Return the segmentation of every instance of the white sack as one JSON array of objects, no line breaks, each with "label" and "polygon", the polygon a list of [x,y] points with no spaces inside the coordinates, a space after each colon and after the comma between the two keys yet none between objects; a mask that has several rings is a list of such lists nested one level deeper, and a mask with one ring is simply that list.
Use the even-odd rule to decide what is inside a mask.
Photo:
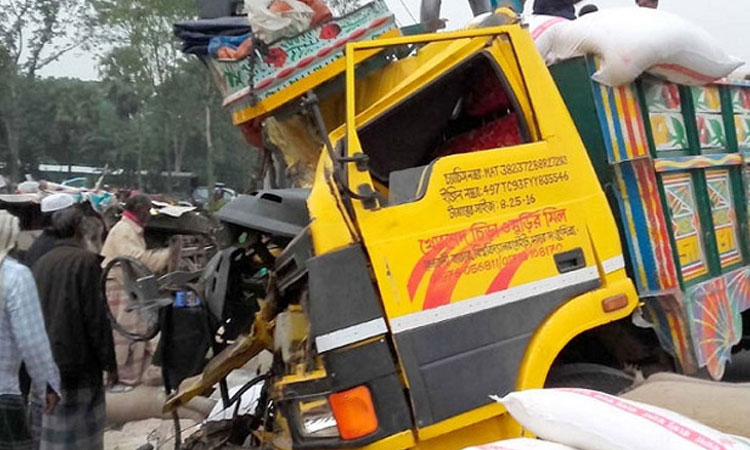
[{"label": "white sack", "polygon": [[584,16],[573,21],[559,21],[542,33],[538,29],[545,23],[536,18],[531,28],[532,35],[537,31],[540,51],[548,64],[588,54],[598,55],[602,59],[601,68],[592,76],[595,81],[612,86],[617,86],[630,83],[645,71],[681,84],[694,85],[706,84],[726,76],[740,66],[742,62],[726,53],[715,39],[704,30],[676,15],[655,9],[633,7],[604,9]]},{"label": "white sack", "polygon": [[532,15],[528,18],[529,30],[535,42],[536,46],[546,63],[550,65],[563,59],[555,53],[555,43],[559,41],[559,33],[566,25],[570,20],[558,16],[538,15]]},{"label": "white sack", "polygon": [[539,440],[524,438],[518,438],[520,439],[505,440],[491,443],[479,446],[467,448],[463,450],[575,450],[570,447],[559,444]]},{"label": "white sack", "polygon": [[296,0],[283,0],[289,5],[292,10],[281,13],[270,12],[268,8],[274,0],[245,0],[245,8],[248,14],[248,18],[254,34],[264,42],[269,43],[283,37],[289,37],[306,30],[310,27],[314,12],[309,6]]},{"label": "white sack", "polygon": [[[225,409],[222,401],[217,402],[205,422],[218,422],[232,419],[236,411],[238,416],[253,414],[256,409],[264,387],[265,383],[260,383],[253,386],[241,395],[239,400],[240,404],[238,410],[236,403]],[[244,386],[235,386],[228,391],[229,398],[234,397]]]},{"label": "white sack", "polygon": [[512,393],[499,400],[522,426],[543,439],[564,444],[583,450],[747,450],[750,447],[720,432],[673,412],[636,402],[626,400],[594,391],[582,389],[539,389]]}]

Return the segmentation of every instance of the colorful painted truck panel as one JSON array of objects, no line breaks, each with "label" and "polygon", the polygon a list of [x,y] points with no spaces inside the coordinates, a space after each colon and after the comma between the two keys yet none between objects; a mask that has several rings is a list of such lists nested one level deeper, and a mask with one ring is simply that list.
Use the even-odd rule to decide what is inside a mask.
[{"label": "colorful painted truck panel", "polygon": [[[233,112],[236,122],[245,121],[279,107],[296,96],[284,91],[290,88],[303,86],[309,90],[343,71],[343,56],[346,43],[361,41],[400,34],[393,14],[382,0],[376,0],[343,17],[337,18],[294,36],[268,44],[262,51],[258,50],[245,57],[238,59],[209,56],[203,57],[224,97],[224,105]],[[279,94],[278,99],[273,98],[275,94]],[[339,67],[332,67],[336,63]]]},{"label": "colorful painted truck panel", "polygon": [[589,78],[598,65],[594,58],[580,58],[552,66],[551,71],[575,121],[602,183],[618,216],[620,230],[626,247],[628,271],[634,280],[644,305],[641,313],[656,332],[664,348],[674,356],[687,373],[705,367],[715,379],[721,378],[734,346],[742,337],[742,312],[750,309],[750,249],[749,245],[750,177],[750,84],[727,82],[698,87],[681,86],[651,77],[643,77],[633,84],[614,88],[598,84]]}]

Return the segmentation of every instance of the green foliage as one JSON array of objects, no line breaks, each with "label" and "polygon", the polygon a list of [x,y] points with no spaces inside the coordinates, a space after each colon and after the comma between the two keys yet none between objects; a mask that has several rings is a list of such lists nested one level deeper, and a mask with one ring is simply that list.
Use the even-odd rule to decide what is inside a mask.
[{"label": "green foliage", "polygon": [[[197,173],[203,181],[214,179],[240,190],[250,189],[258,171],[257,153],[248,147],[238,129],[234,127],[205,69],[197,59],[183,57],[172,34],[172,24],[196,16],[195,3],[182,0],[0,0],[0,76],[5,81],[0,83],[0,158],[30,168],[42,163],[94,165],[123,170],[125,174],[120,180],[123,184],[138,185],[141,171],[153,173],[180,171]],[[84,47],[100,51],[99,70],[102,81],[92,82],[69,79],[40,79],[37,72],[67,50]],[[210,111],[213,151],[208,156],[206,140],[206,110]],[[169,185],[151,188],[169,190]]]},{"label": "green foliage", "polygon": [[9,166],[9,176],[14,179],[19,179],[19,166],[29,157],[30,153],[21,137],[21,130],[24,120],[22,113],[25,104],[20,100],[26,90],[33,90],[38,71],[54,61],[67,52],[78,47],[86,48],[89,27],[90,9],[87,0],[0,0],[0,77],[3,81],[0,85],[0,127],[4,131],[0,136],[0,148],[4,153]]}]

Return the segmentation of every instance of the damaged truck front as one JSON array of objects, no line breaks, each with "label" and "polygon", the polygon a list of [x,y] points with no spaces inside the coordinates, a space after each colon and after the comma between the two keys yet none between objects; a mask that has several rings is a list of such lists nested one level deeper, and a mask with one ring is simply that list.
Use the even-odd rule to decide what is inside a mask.
[{"label": "damaged truck front", "polygon": [[[253,54],[235,62],[202,56],[219,82],[236,125],[272,161],[282,162],[286,170],[267,177],[269,188],[283,179],[301,189],[268,189],[228,204],[219,218],[235,230],[233,247],[209,269],[217,281],[208,284],[224,290],[232,273],[241,279],[259,273],[258,261],[269,270],[266,292],[232,344],[212,360],[197,383],[172,396],[166,408],[174,408],[204,391],[265,349],[275,354],[271,370],[257,379],[266,384],[252,425],[258,444],[297,449],[338,448],[461,448],[521,434],[520,427],[488,395],[544,386],[551,367],[567,343],[588,330],[628,317],[639,303],[634,286],[626,274],[617,226],[581,139],[557,89],[530,36],[510,11],[501,11],[487,19],[504,25],[449,33],[403,36],[383,2],[378,0],[346,16],[280,41],[257,46]],[[252,254],[252,263],[243,269],[231,268],[240,254]],[[231,303],[227,292],[212,293]]]}]

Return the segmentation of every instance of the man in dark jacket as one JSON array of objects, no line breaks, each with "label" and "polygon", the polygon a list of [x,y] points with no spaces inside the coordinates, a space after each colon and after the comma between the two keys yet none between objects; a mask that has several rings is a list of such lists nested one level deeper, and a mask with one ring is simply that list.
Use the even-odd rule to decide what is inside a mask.
[{"label": "man in dark jacket", "polygon": [[[48,252],[54,248],[58,239],[51,228],[52,227],[48,227],[38,236],[32,245],[26,252],[22,262],[29,268],[33,267],[34,263]],[[75,207],[76,200],[70,195],[65,193],[57,193],[48,196],[42,199],[40,206],[41,211],[45,216],[49,220],[54,213],[68,208]],[[23,363],[19,375],[20,388],[24,399],[28,400],[31,383],[32,382]],[[39,408],[42,406],[36,403],[40,399],[32,400],[28,405],[32,410],[30,417],[41,419],[41,415],[32,408]],[[35,423],[34,427],[40,425]]]},{"label": "man in dark jacket", "polygon": [[53,230],[60,239],[54,249],[38,260],[33,268],[39,291],[42,307],[55,361],[60,369],[62,390],[62,399],[55,413],[42,417],[41,449],[99,450],[103,448],[103,433],[106,422],[105,399],[103,385],[103,371],[108,373],[108,383],[115,383],[117,376],[112,331],[106,312],[106,305],[100,289],[101,259],[97,254],[87,249],[95,238],[101,235],[101,223],[93,218],[86,218],[78,208],[70,208],[53,214]]}]

